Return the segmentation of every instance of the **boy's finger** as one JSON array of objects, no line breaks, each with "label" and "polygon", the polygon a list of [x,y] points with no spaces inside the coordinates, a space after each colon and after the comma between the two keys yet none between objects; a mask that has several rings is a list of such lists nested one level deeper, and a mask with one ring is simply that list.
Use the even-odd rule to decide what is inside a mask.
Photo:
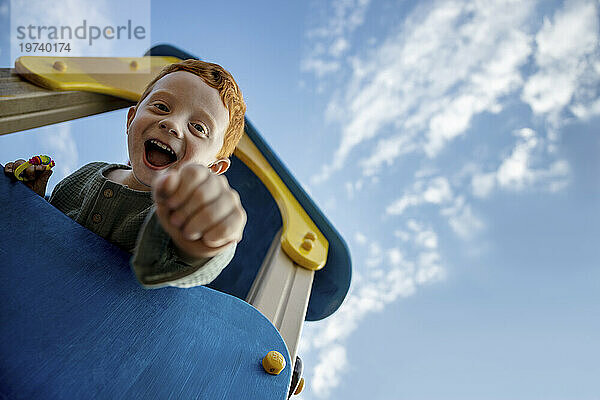
[{"label": "boy's finger", "polygon": [[241,241],[241,237],[243,232],[243,227],[245,224],[245,216],[242,215],[236,212],[232,212],[216,225],[206,231],[201,238],[202,242],[209,247],[214,248],[223,246],[229,243]]},{"label": "boy's finger", "polygon": [[38,173],[38,177],[33,183],[33,190],[39,195],[43,197],[44,197],[45,194],[48,181],[53,172],[52,170],[45,170]]},{"label": "boy's finger", "polygon": [[53,170],[46,170],[42,171],[39,177],[40,182],[46,185],[50,177],[53,173]]},{"label": "boy's finger", "polygon": [[178,172],[170,171],[172,172],[167,172],[157,177],[152,184],[154,200],[158,202],[162,202],[171,196],[177,189],[180,183],[180,178]]},{"label": "boy's finger", "polygon": [[[14,171],[22,164],[26,162],[24,159],[19,159],[11,163],[7,163],[8,166],[10,164],[11,166],[8,173],[11,174],[13,174],[12,177],[13,177],[16,179],[14,176]],[[7,172],[6,170],[5,168],[5,172]]]},{"label": "boy's finger", "polygon": [[[182,226],[186,220],[187,220],[201,208],[213,202],[219,198],[223,192],[222,184],[217,179],[209,178],[194,188],[188,188],[192,190],[191,192],[181,204],[179,204],[180,198],[175,198],[179,194],[179,192],[170,199],[169,203],[174,197],[175,199],[174,205],[180,205],[173,212],[171,215],[171,223],[177,226]],[[185,194],[181,193],[183,197]]]},{"label": "boy's finger", "polygon": [[[204,205],[203,203],[193,200],[197,197],[203,194],[195,192],[201,192],[201,188],[199,185],[192,193],[188,199],[177,209],[173,210],[170,216],[170,223],[179,228],[183,226],[186,221]],[[211,200],[216,200],[216,197],[213,199]]]},{"label": "boy's finger", "polygon": [[12,162],[8,162],[10,163],[5,164],[4,169],[5,174],[9,175],[13,173],[13,166],[12,168],[13,163]]},{"label": "boy's finger", "polygon": [[[12,173],[16,170],[18,166],[25,162],[25,160],[21,159],[17,160],[16,161],[7,163],[5,167],[5,172]],[[8,172],[7,170],[8,167]]]},{"label": "boy's finger", "polygon": [[184,238],[191,241],[200,239],[204,234],[206,232],[223,221],[233,210],[233,204],[223,201],[215,201],[202,208],[187,220],[181,231],[182,231]]},{"label": "boy's finger", "polygon": [[18,160],[17,160],[12,163],[12,167],[13,171],[17,169],[20,165],[26,162],[26,160],[20,159]]},{"label": "boy's finger", "polygon": [[22,173],[22,177],[24,177],[24,179],[29,181],[34,180],[35,180],[36,176],[36,173],[35,166],[32,165],[32,166],[27,167]]},{"label": "boy's finger", "polygon": [[189,200],[192,193],[195,193],[196,188],[203,185],[208,181],[210,181],[209,177],[210,173],[208,169],[200,165],[188,164],[179,171],[179,175],[181,182],[176,191],[170,194],[169,199],[166,201],[168,206],[172,209],[178,209]]}]

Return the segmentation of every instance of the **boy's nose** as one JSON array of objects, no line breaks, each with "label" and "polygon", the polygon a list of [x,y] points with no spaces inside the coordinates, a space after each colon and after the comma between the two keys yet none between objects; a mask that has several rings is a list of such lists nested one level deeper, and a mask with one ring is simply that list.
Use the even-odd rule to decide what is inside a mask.
[{"label": "boy's nose", "polygon": [[168,131],[169,133],[175,135],[173,136],[179,137],[179,134],[177,130],[173,127],[164,122],[161,122],[159,126],[162,129],[168,129]]}]

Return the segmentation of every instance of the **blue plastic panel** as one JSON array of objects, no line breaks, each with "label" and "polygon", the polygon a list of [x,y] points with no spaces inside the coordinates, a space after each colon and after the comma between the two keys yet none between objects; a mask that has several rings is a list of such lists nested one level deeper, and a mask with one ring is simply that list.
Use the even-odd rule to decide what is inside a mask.
[{"label": "blue plastic panel", "polygon": [[[291,376],[289,355],[281,336],[269,321],[251,306],[236,298],[204,287],[186,289],[168,288],[148,290],[139,286],[129,266],[129,255],[68,218],[19,182],[12,183],[3,174],[0,178],[0,201],[2,205],[0,229],[0,254],[2,277],[0,289],[0,397],[11,399],[64,399],[87,398],[136,399],[160,398],[255,399],[285,399]],[[266,374],[261,365],[262,357],[270,350],[278,350],[286,359],[288,366],[278,377]]]},{"label": "blue plastic panel", "polygon": [[238,191],[243,206],[246,211],[248,220],[244,232],[243,240],[238,244],[234,258],[215,280],[208,286],[217,290],[245,299],[266,255],[274,237],[283,224],[280,212],[275,201],[267,189],[251,170],[240,160],[236,156],[231,156],[231,168],[225,173],[230,185]]}]

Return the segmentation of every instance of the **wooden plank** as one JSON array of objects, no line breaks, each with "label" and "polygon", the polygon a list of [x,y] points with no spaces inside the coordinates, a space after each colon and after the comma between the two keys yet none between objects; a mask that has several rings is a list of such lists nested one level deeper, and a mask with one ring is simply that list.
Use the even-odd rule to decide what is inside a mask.
[{"label": "wooden plank", "polygon": [[53,91],[41,88],[25,80],[15,73],[14,69],[2,68],[0,72],[0,135],[52,124],[127,107],[135,104],[134,102],[106,95],[80,91]]},{"label": "wooden plank", "polygon": [[287,346],[293,364],[294,363],[311,292],[314,275],[314,271],[306,269],[296,264],[281,250],[281,231],[275,237],[268,253],[247,296],[246,300],[260,311],[272,322],[279,331]]}]

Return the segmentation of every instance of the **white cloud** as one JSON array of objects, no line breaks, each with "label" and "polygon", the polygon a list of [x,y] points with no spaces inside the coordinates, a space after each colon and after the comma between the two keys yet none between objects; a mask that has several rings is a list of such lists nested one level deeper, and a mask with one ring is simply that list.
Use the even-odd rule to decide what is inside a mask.
[{"label": "white cloud", "polygon": [[[463,239],[471,239],[486,226],[483,222],[473,211],[471,205],[467,204],[464,194],[455,196],[448,180],[444,177],[435,177],[426,182],[422,180],[417,180],[412,189],[386,207],[386,215],[401,215],[409,207],[414,207],[426,204],[433,204],[441,207],[440,214],[447,217],[448,223],[455,233]],[[426,230],[413,219],[408,219],[407,226],[416,236],[415,244],[425,248],[437,249],[437,237],[433,231]],[[554,167],[547,171],[527,171],[533,175],[535,180],[542,180],[555,175],[559,172],[564,172],[564,165],[560,164],[563,168]],[[482,178],[483,174],[474,175],[492,182],[485,182],[485,189],[481,189],[481,183],[477,187],[480,195],[485,191],[489,193],[493,188],[495,180],[500,179],[495,176],[505,176],[499,172],[490,177]],[[536,141],[533,130],[523,129],[516,132],[523,140]],[[400,238],[406,237],[407,233],[397,230],[395,235]],[[517,167],[517,171],[522,171]],[[512,176],[517,176],[516,172]]]},{"label": "white cloud", "polygon": [[586,105],[586,104],[577,103],[570,107],[570,110],[578,119],[586,121],[595,116],[600,115],[600,99]]},{"label": "white cloud", "polygon": [[320,355],[318,363],[314,369],[314,378],[311,383],[314,391],[319,394],[328,395],[331,388],[337,386],[339,383],[339,373],[346,368],[348,362],[347,361],[346,349],[340,345],[334,345],[331,347],[323,350],[323,351]]},{"label": "white cloud", "polygon": [[[402,231],[407,233],[410,244],[406,243],[407,252],[414,252],[413,257],[408,257],[403,250],[397,247],[385,249],[377,242],[366,242],[367,253],[360,264],[368,265],[367,270],[362,270],[355,260],[355,274],[349,294],[339,310],[326,320],[305,326],[299,349],[305,353],[311,349],[318,354],[316,364],[310,371],[305,373],[311,383],[310,393],[319,398],[327,398],[333,389],[340,384],[340,377],[348,369],[348,356],[345,344],[346,340],[359,326],[360,322],[372,313],[381,312],[386,306],[399,298],[413,295],[419,286],[435,282],[445,277],[445,271],[441,264],[441,257],[437,249],[437,235],[423,223],[410,219]],[[367,238],[356,235],[362,241]]]},{"label": "white cloud", "polygon": [[438,245],[438,240],[437,236],[434,231],[429,230],[423,231],[418,233],[415,240],[418,245],[425,248],[430,249],[436,249]]},{"label": "white cloud", "polygon": [[367,242],[367,237],[363,234],[359,232],[356,232],[355,235],[355,241],[361,245],[365,245]]},{"label": "white cloud", "polygon": [[379,243],[375,242],[371,242],[368,247],[369,251],[369,258],[365,261],[365,265],[370,268],[373,268],[378,266],[382,263],[383,259],[383,251]]},{"label": "white cloud", "polygon": [[391,165],[394,159],[401,155],[410,153],[417,150],[417,146],[412,142],[412,138],[405,136],[394,136],[394,137],[383,139],[378,142],[375,151],[369,156],[360,160],[359,162],[363,169],[363,174],[366,176],[371,176],[379,172],[384,165]]},{"label": "white cloud", "polygon": [[442,177],[437,177],[432,180],[429,185],[423,193],[423,198],[425,202],[437,204],[447,201],[452,198],[452,192],[449,184],[446,178]]},{"label": "white cloud", "polygon": [[409,240],[410,236],[408,232],[401,230],[395,230],[394,232],[394,236],[400,239],[405,242]]},{"label": "white cloud", "polygon": [[[309,54],[305,58],[301,65],[302,72],[312,72],[321,78],[339,70],[341,64],[339,59],[346,53],[349,48],[349,38],[352,33],[364,23],[365,15],[369,6],[370,0],[338,0],[332,3],[329,11],[323,21],[318,21],[317,27],[308,31],[307,36],[309,40],[310,46]],[[323,6],[323,3],[318,3],[319,8]]]},{"label": "white cloud", "polygon": [[442,215],[447,216],[449,225],[457,235],[464,239],[471,239],[486,226],[484,222],[474,214],[470,205],[466,203],[464,196],[458,196],[451,206],[441,210]]},{"label": "white cloud", "polygon": [[472,191],[474,196],[482,198],[488,197],[493,190],[495,186],[496,181],[496,177],[495,173],[478,173],[473,175],[472,180]]},{"label": "white cloud", "polygon": [[[476,197],[485,198],[489,196],[496,187],[513,191],[519,191],[540,187],[553,193],[567,186],[570,167],[565,160],[556,160],[545,168],[536,166],[546,162],[543,158],[544,141],[537,136],[536,132],[529,128],[523,128],[516,131],[517,141],[509,155],[502,160],[496,171],[483,173],[478,171],[473,172],[471,183],[471,191]],[[550,154],[550,148],[547,149]]]},{"label": "white cloud", "polygon": [[440,255],[436,252],[427,252],[419,254],[418,265],[418,269],[415,277],[415,281],[419,284],[424,284],[428,283],[433,282],[440,279],[444,277],[444,271],[439,264],[440,260]]},{"label": "white cloud", "polygon": [[345,186],[347,195],[349,199],[353,198],[355,193],[361,191],[365,182],[361,179],[357,179],[352,181],[346,182]]},{"label": "white cloud", "polygon": [[396,248],[393,248],[388,251],[388,259],[391,265],[399,265],[403,262],[404,257],[400,250]]},{"label": "white cloud", "polygon": [[[568,2],[535,33],[538,8],[536,3],[505,0],[475,2],[457,1],[420,2],[383,40],[371,40],[369,50],[359,50],[348,32],[364,23],[364,12],[352,29],[347,30],[339,25],[339,14],[331,18],[336,22],[310,34],[319,42],[307,58],[336,64],[336,74],[323,72],[319,82],[332,88],[329,103],[324,113],[326,121],[339,128],[340,140],[333,156],[334,163],[311,177],[313,183],[324,182],[349,164],[360,167],[364,181],[381,176],[381,180],[392,179],[381,172],[407,154],[416,155],[422,168],[415,172],[414,182],[400,197],[391,199],[386,208],[386,216],[403,214],[411,207],[434,205],[453,231],[462,239],[473,240],[486,228],[485,218],[464,194],[470,189],[475,197],[486,198],[496,190],[520,191],[529,188],[541,188],[550,192],[562,190],[568,185],[569,164],[560,158],[560,131],[548,115],[568,109],[577,118],[590,118],[600,113],[598,90],[600,63],[597,57],[597,2]],[[368,314],[380,311],[399,297],[412,295],[420,286],[445,278],[437,233],[425,223],[410,219],[392,232],[398,246],[387,248],[367,237],[356,238],[367,255],[359,264],[350,294],[341,309],[312,332],[303,344],[319,353],[333,346],[344,346],[344,341]],[[457,160],[459,173],[453,175],[454,161],[466,154],[452,154],[453,161],[446,163],[444,150],[465,133],[487,135],[483,129],[471,129],[475,117],[485,113],[497,114],[516,102],[529,104],[538,118],[523,125],[548,128],[547,133],[525,128],[515,131],[513,141],[499,156],[487,143],[464,164]],[[325,398],[339,382],[336,378],[346,370],[338,368],[330,385],[324,384],[313,394]],[[570,15],[582,17],[582,24],[564,37],[555,37],[577,21]],[[362,188],[363,180],[345,184],[349,197]],[[518,124],[523,124],[516,116],[504,126],[507,137]],[[579,37],[583,43],[575,45],[569,37]],[[553,40],[559,41],[556,49],[552,47]],[[342,8],[354,2],[344,1]],[[343,352],[346,363],[350,354]],[[490,161],[490,154],[498,158]]]},{"label": "white cloud", "polygon": [[502,110],[504,97],[520,88],[523,82],[520,69],[526,63],[531,52],[532,38],[524,32],[533,8],[530,2],[495,1],[482,3],[462,2],[437,2],[433,5],[420,5],[408,16],[404,25],[372,50],[349,58],[349,66],[352,72],[349,82],[334,94],[327,109],[327,119],[338,123],[341,128],[341,142],[334,155],[334,164],[316,174],[312,179],[315,183],[326,181],[335,171],[343,167],[351,152],[360,144],[374,138],[378,139],[371,153],[358,160],[366,175],[374,174],[384,164],[390,164],[398,157],[410,152],[420,151],[434,158],[451,141],[469,128],[473,116],[486,111],[496,113]]},{"label": "white cloud", "polygon": [[334,57],[338,57],[342,55],[348,48],[349,47],[349,43],[346,39],[342,38],[338,38],[332,45],[329,51],[332,56]]},{"label": "white cloud", "polygon": [[536,46],[535,61],[539,70],[529,78],[523,89],[522,99],[531,106],[534,113],[539,114],[552,113],[551,119],[553,123],[558,123],[558,114],[575,99],[577,103],[574,107],[575,114],[586,116],[591,113],[596,114],[600,111],[595,103],[598,96],[597,84],[600,79],[600,74],[594,64],[599,62],[598,45],[598,9],[595,1],[566,1],[563,8],[556,11],[552,19],[545,16],[543,26],[535,37]]},{"label": "white cloud", "polygon": [[335,61],[326,61],[319,59],[309,58],[302,61],[302,70],[306,71],[309,70],[316,74],[317,76],[321,77],[326,75],[330,73],[338,71],[341,67],[339,62]]},{"label": "white cloud", "polygon": [[538,140],[535,135],[522,136],[523,140],[520,140],[515,146],[511,155],[502,162],[497,171],[497,180],[500,186],[521,189],[532,182],[534,175],[529,167],[533,151],[539,147]]},{"label": "white cloud", "polygon": [[390,215],[399,215],[403,213],[406,208],[420,205],[424,203],[441,204],[452,199],[452,191],[449,183],[447,179],[443,177],[437,177],[430,180],[427,185],[422,181],[417,181],[414,185],[412,190],[398,199],[392,202],[386,209],[386,213]]},{"label": "white cloud", "polygon": [[[372,49],[335,62],[351,70],[350,80],[333,92],[325,117],[340,126],[341,140],[334,154],[334,162],[311,177],[313,183],[323,183],[344,166],[354,150],[360,145],[359,163],[365,176],[377,175],[383,166],[392,164],[397,158],[410,153],[421,152],[431,158],[437,157],[446,145],[469,130],[473,117],[485,112],[500,113],[510,95],[519,95],[538,114],[547,116],[551,126],[558,124],[560,112],[568,108],[576,118],[587,119],[600,114],[600,62],[598,47],[598,7],[594,1],[568,1],[551,19],[547,18],[536,35],[529,34],[535,14],[535,2],[498,1],[489,2],[439,2],[417,6],[398,30]],[[537,71],[530,75],[523,69],[533,58]],[[487,181],[479,181],[482,196],[489,187],[489,176]]]},{"label": "white cloud", "polygon": [[78,165],[79,154],[76,143],[71,133],[71,126],[69,122],[49,127],[41,128],[47,130],[41,137],[43,146],[48,149],[49,155],[55,160],[56,166],[54,169],[56,175],[52,178],[60,180],[71,174]]}]

